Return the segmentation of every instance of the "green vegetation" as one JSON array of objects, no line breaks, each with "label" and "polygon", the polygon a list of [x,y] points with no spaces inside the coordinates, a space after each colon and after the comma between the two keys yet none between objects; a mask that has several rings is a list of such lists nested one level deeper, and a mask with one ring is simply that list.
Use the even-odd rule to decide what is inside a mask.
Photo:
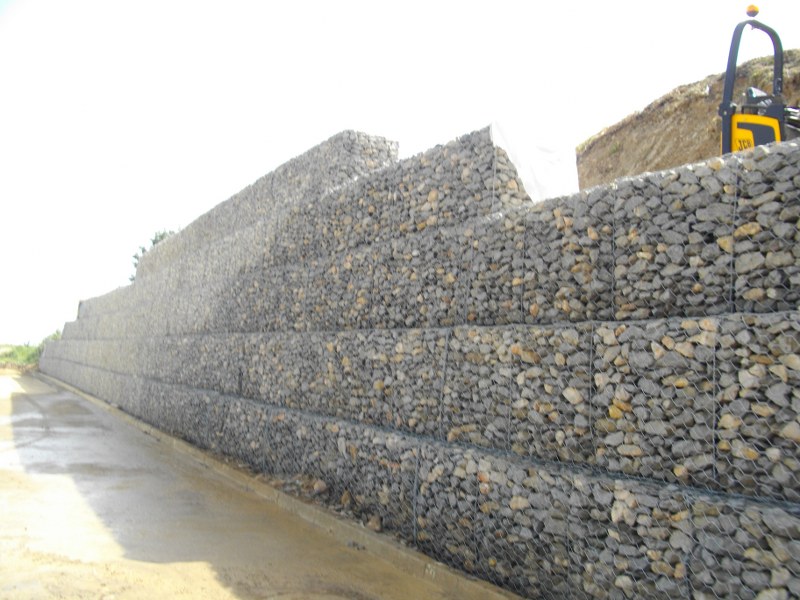
[{"label": "green vegetation", "polygon": [[[139,251],[133,255],[133,261],[134,269],[137,269],[139,262],[146,252],[162,241],[175,233],[173,230],[160,230],[154,234],[150,241],[150,247],[140,246]],[[129,276],[129,281],[134,282],[136,274],[134,270],[134,274]]]},{"label": "green vegetation", "polygon": [[44,349],[45,344],[49,341],[56,340],[61,338],[61,332],[57,331],[47,337],[36,346],[28,344],[22,345],[0,345],[0,365],[19,367],[28,367],[36,365]]},{"label": "green vegetation", "polygon": [[38,360],[40,354],[37,346],[27,345],[16,345],[14,346],[4,346],[0,347],[0,363],[9,365],[20,366],[35,364]]}]

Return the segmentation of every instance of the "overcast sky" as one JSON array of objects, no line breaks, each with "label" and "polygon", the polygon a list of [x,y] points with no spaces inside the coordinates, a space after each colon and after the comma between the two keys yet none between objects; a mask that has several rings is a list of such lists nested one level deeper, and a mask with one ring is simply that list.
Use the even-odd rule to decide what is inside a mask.
[{"label": "overcast sky", "polygon": [[[344,0],[267,2],[182,0],[0,0],[0,343],[36,343],[75,317],[79,300],[103,294],[129,282],[132,255],[159,229],[178,229],[277,166],[346,128],[399,140],[402,158],[497,121],[530,139],[572,147],[676,87],[724,70],[733,27],[744,18],[746,3],[732,0],[579,2],[568,0],[511,2],[418,0],[357,2]],[[800,1],[764,0],[759,19],[779,30],[786,48],[800,48]],[[750,32],[744,36],[741,60],[772,53],[770,44],[761,32]]]}]

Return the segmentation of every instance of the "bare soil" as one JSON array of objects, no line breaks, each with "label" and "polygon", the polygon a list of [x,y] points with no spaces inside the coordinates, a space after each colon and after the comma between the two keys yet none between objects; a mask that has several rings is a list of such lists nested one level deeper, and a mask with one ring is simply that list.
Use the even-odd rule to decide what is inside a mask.
[{"label": "bare soil", "polygon": [[[724,73],[709,76],[700,81],[679,87],[653,102],[641,111],[631,115],[587,140],[576,149],[580,188],[584,189],[648,171],[658,171],[703,160],[720,155],[721,120],[717,113],[722,96]],[[738,98],[748,86],[754,86],[769,93],[772,91],[772,57],[766,57],[750,61],[738,67],[734,98]],[[784,99],[789,105],[800,105],[800,50],[794,49],[784,52]]]}]

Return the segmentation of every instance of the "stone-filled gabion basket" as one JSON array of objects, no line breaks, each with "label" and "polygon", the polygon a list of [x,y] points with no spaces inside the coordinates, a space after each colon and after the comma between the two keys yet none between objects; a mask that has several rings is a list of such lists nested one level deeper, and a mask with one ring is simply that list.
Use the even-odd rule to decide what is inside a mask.
[{"label": "stone-filled gabion basket", "polygon": [[312,498],[457,568],[529,598],[748,598],[762,600],[800,598],[800,150],[791,142],[629,179],[561,198],[531,203],[509,157],[486,128],[399,162],[395,142],[347,131],[287,163],[204,215],[142,258],[134,284],[80,304],[77,321],[65,324],[63,339],[47,344],[40,369],[103,399],[147,422],[266,476],[286,490]]}]

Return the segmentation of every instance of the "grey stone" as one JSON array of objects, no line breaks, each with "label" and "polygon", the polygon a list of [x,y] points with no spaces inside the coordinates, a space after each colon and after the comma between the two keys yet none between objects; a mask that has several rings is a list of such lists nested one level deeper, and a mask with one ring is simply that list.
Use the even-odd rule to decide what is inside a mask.
[{"label": "grey stone", "polygon": [[800,518],[793,516],[778,508],[772,509],[765,509],[762,514],[762,518],[763,522],[770,531],[776,535],[791,539],[796,539],[800,538]]},{"label": "grey stone", "polygon": [[669,543],[671,547],[680,550],[685,553],[688,553],[694,547],[694,541],[687,535],[681,531],[675,531],[670,537]]},{"label": "grey stone", "polygon": [[765,262],[765,256],[760,252],[752,252],[745,254],[743,254],[737,257],[735,263],[735,269],[737,274],[744,274],[752,271],[762,266]]},{"label": "grey stone", "polygon": [[644,352],[632,352],[629,357],[629,362],[632,367],[641,370],[645,370],[653,364],[654,360],[652,354]]}]

